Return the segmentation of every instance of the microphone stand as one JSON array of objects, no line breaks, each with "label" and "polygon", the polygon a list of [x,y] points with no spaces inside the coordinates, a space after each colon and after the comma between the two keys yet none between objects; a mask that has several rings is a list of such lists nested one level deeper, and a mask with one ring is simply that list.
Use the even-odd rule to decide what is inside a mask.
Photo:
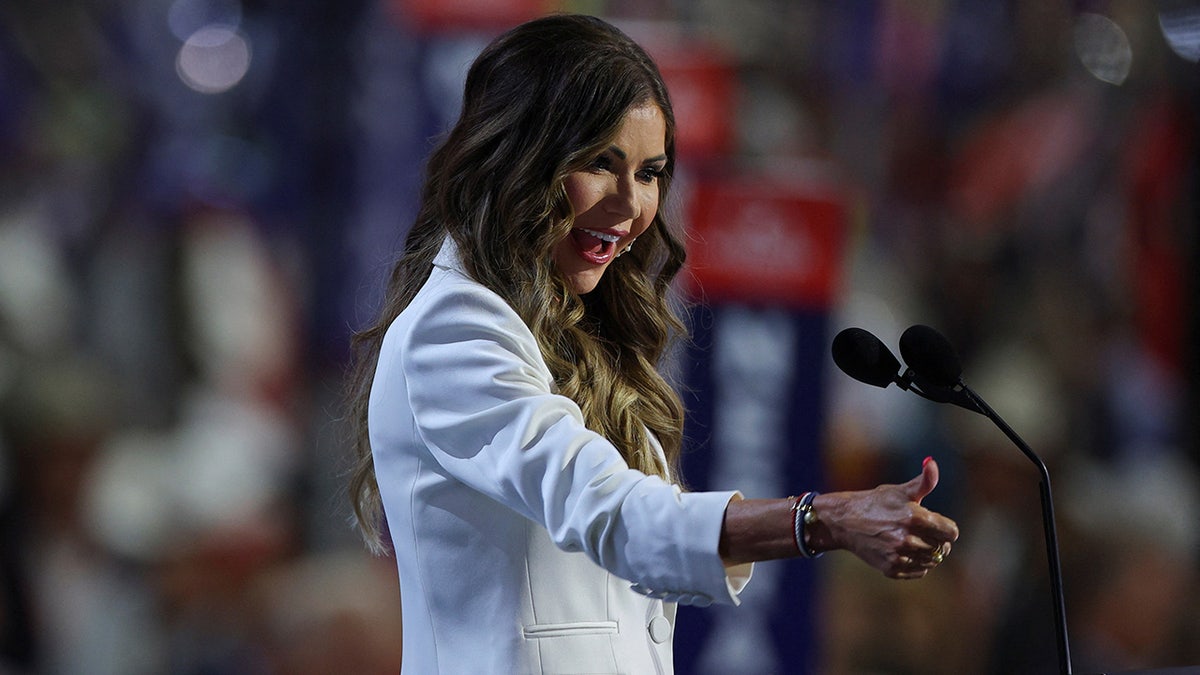
[{"label": "microphone stand", "polygon": [[1044,462],[994,410],[973,391],[960,381],[961,390],[977,408],[979,412],[989,418],[1021,451],[1037,467],[1041,478],[1039,482],[1044,530],[1053,604],[1060,674],[1071,675],[1072,671],[1068,641],[1063,584],[1049,472]]},{"label": "microphone stand", "polygon": [[931,384],[908,367],[903,375],[896,376],[895,381],[902,389],[906,389],[935,402],[950,403],[986,416],[1006,435],[1037,468],[1040,474],[1040,491],[1045,541],[1050,577],[1055,623],[1059,670],[1062,675],[1072,675],[1072,669],[1069,648],[1061,567],[1049,473],[1045,463],[1029,446],[980,396],[964,384],[961,379],[952,387]]}]

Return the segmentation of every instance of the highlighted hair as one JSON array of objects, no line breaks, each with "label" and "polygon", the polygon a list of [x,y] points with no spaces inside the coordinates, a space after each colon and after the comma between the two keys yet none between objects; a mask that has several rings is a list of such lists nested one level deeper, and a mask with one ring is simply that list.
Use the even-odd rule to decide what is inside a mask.
[{"label": "highlighted hair", "polygon": [[[560,392],[580,404],[587,425],[614,444],[632,468],[669,478],[674,476],[682,443],[683,405],[658,368],[672,341],[685,331],[669,303],[669,287],[684,262],[684,248],[662,214],[674,166],[674,116],[663,80],[655,64],[637,44],[610,24],[588,16],[554,15],[520,25],[496,39],[477,58],[468,72],[461,118],[429,159],[419,213],[407,236],[404,251],[393,269],[378,320],[354,336],[355,362],[347,385],[355,464],[349,487],[355,515],[369,546],[381,550],[381,506],[367,429],[367,407],[383,334],[428,278],[434,258],[447,235],[456,241],[468,275],[503,297],[531,328]],[[630,109],[647,104],[658,106],[666,123],[666,165],[661,176],[658,214],[635,248],[610,265],[595,290],[582,297],[573,293],[553,265],[552,250],[570,232],[574,216],[562,183],[569,173],[583,169],[613,141]],[[663,445],[668,461],[665,467],[652,449],[650,433]]]}]

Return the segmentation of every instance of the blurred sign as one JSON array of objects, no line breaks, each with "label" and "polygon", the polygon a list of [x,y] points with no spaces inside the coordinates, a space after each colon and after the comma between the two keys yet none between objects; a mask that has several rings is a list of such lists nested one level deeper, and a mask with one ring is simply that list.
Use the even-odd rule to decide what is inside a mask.
[{"label": "blurred sign", "polygon": [[711,181],[694,185],[689,199],[688,280],[700,287],[690,289],[696,297],[711,305],[730,301],[822,309],[830,304],[838,282],[844,237],[846,208],[840,195],[800,185],[766,181]]},{"label": "blurred sign", "polygon": [[731,64],[722,52],[709,46],[695,43],[686,44],[676,43],[670,47],[663,47],[667,42],[642,42],[648,45],[668,87],[676,119],[676,148],[681,157],[709,157],[726,155],[732,143],[735,103],[733,95],[735,79]]},{"label": "blurred sign", "polygon": [[448,30],[475,29],[506,29],[558,9],[560,3],[553,0],[391,0],[390,6],[403,22],[411,25],[421,31],[434,32]]}]

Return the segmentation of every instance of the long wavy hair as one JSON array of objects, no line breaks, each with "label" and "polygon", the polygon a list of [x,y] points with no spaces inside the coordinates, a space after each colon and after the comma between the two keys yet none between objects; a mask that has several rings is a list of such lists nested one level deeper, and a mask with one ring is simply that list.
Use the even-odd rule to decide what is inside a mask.
[{"label": "long wavy hair", "polygon": [[[669,303],[669,286],[684,262],[685,250],[664,217],[664,206],[675,164],[674,117],[666,88],[656,65],[636,43],[610,24],[589,16],[555,15],[525,23],[500,36],[479,55],[468,72],[461,118],[428,160],[420,209],[391,275],[379,319],[353,337],[355,358],[348,391],[355,464],[349,486],[356,519],[369,545],[380,549],[381,507],[368,434],[368,401],[383,335],[430,275],[433,260],[447,234],[455,240],[467,273],[507,301],[531,329],[561,394],[578,402],[587,425],[614,444],[632,468],[666,477],[675,476],[682,442],[683,406],[658,369],[666,350],[685,330]],[[568,174],[585,168],[612,143],[629,109],[649,103],[660,108],[666,123],[666,165],[660,178],[659,213],[633,249],[612,262],[595,290],[581,297],[570,289],[553,264],[553,249],[571,231],[574,214],[563,184]],[[652,450],[650,433],[663,445],[668,461],[665,467]]]}]

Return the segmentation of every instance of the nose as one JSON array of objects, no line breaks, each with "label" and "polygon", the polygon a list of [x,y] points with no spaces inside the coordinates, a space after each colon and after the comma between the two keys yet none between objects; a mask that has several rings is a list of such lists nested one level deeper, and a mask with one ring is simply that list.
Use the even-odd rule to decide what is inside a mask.
[{"label": "nose", "polygon": [[637,192],[637,184],[633,177],[621,176],[615,181],[615,185],[606,199],[606,209],[609,213],[619,216],[625,220],[633,220],[640,216],[640,203]]}]

